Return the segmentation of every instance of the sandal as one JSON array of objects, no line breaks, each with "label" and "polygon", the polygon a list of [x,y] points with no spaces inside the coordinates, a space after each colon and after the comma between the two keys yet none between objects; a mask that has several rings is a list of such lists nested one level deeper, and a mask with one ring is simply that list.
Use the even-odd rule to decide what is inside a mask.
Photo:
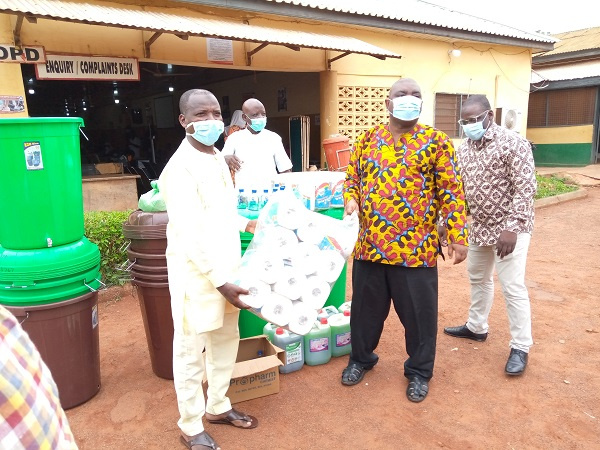
[{"label": "sandal", "polygon": [[193,450],[194,447],[200,447],[208,449],[216,450],[220,450],[220,448],[209,434],[205,430],[203,432],[194,436],[190,437],[184,436],[186,435],[181,435],[181,439],[188,449]]},{"label": "sandal", "polygon": [[408,399],[413,402],[417,403],[423,401],[426,397],[428,393],[428,381],[416,376],[410,378],[406,393]]},{"label": "sandal", "polygon": [[359,364],[355,363],[351,363],[342,371],[342,377],[341,381],[343,385],[351,386],[358,384],[362,380],[364,376],[366,371],[371,370],[372,367],[365,367]]},{"label": "sandal", "polygon": [[[231,425],[237,428],[248,429],[252,429],[258,427],[258,419],[254,417],[240,412],[234,409],[231,409],[226,416],[222,417],[214,416],[205,412],[205,416],[208,422],[212,424],[226,424]],[[212,419],[208,416],[217,417]]]}]

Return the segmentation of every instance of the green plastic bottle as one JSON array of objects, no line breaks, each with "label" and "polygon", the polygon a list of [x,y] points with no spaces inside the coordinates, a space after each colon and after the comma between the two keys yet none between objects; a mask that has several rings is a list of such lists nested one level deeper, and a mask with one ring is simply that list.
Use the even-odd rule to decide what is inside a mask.
[{"label": "green plastic bottle", "polygon": [[320,319],[304,337],[304,359],[306,364],[310,366],[324,364],[330,361],[332,355],[331,346],[331,329],[328,323],[328,319],[324,317]]},{"label": "green plastic bottle", "polygon": [[279,366],[279,373],[290,373],[299,370],[303,367],[304,363],[303,340],[302,336],[290,332],[278,326],[273,337],[273,344],[285,351],[285,362],[283,366]]},{"label": "green plastic bottle", "polygon": [[332,356],[337,357],[349,354],[351,351],[350,310],[345,310],[344,313],[339,313],[329,317],[329,322],[331,329],[331,340]]},{"label": "green plastic bottle", "polygon": [[272,344],[273,342],[273,337],[275,333],[277,326],[269,322],[268,322],[264,325],[263,329],[263,333]]}]

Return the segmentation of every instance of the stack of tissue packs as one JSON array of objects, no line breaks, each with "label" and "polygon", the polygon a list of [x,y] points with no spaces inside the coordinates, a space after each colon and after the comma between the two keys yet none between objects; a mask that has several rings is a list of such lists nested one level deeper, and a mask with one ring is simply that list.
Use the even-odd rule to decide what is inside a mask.
[{"label": "stack of tissue packs", "polygon": [[307,209],[312,210],[325,210],[331,208],[344,207],[342,192],[345,176],[345,172],[321,171],[315,171],[313,172],[292,172],[277,175],[274,181],[285,186],[286,190],[296,190]]},{"label": "stack of tissue packs", "polygon": [[358,235],[358,219],[356,214],[340,220],[310,211],[294,193],[286,187],[285,191],[275,192],[259,216],[255,234],[243,257],[236,284],[248,290],[251,294],[239,297],[251,307],[251,311],[266,320],[300,335],[307,334],[317,317],[317,310],[323,307],[329,296],[332,287],[339,277],[352,251]]}]

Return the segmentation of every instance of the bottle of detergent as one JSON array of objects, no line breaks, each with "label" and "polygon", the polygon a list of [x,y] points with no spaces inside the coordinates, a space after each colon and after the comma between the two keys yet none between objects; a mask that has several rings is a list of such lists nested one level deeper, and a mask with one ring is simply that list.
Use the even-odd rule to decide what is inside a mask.
[{"label": "bottle of detergent", "polygon": [[316,322],[312,328],[304,337],[304,357],[306,365],[315,365],[324,364],[330,361],[332,355],[331,348],[331,329],[327,318],[322,318]]},{"label": "bottle of detergent", "polygon": [[298,370],[302,368],[304,364],[303,337],[299,335],[290,332],[278,326],[273,337],[273,344],[285,351],[285,363],[283,366],[279,366],[280,373],[290,373]]},{"label": "bottle of detergent", "polygon": [[331,329],[331,338],[332,356],[335,357],[346,355],[351,352],[350,314],[350,310],[345,310],[344,312],[333,315],[328,318]]},{"label": "bottle of detergent", "polygon": [[272,344],[273,342],[273,337],[275,333],[277,326],[269,322],[267,322],[263,328],[263,333]]},{"label": "bottle of detergent", "polygon": [[347,310],[347,311],[351,311],[351,301],[347,301],[343,303],[338,307],[339,312],[342,313]]},{"label": "bottle of detergent", "polygon": [[319,320],[323,318],[327,318],[335,314],[339,314],[339,310],[336,307],[332,305],[328,305],[318,310],[318,313],[317,320]]}]

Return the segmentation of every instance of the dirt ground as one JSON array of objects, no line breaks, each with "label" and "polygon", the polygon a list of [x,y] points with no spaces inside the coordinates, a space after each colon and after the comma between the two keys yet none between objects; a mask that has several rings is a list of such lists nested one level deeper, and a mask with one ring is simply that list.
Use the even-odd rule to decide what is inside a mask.
[{"label": "dirt ground", "polygon": [[[503,370],[508,355],[509,329],[503,300],[497,285],[494,306],[490,315],[490,336],[484,344],[445,336],[441,329],[466,322],[469,290],[465,263],[455,266],[439,260],[440,295],[437,360],[428,398],[421,404],[410,403],[405,397],[406,382],[401,373],[405,357],[402,326],[393,312],[389,317],[378,349],[380,362],[357,387],[341,386],[340,375],[347,362],[346,357],[336,358],[326,365],[310,367],[282,376],[280,393],[241,403],[235,407],[258,417],[261,425],[256,430],[241,430],[219,424],[205,427],[224,449],[395,449],[400,448],[423,449],[441,448],[460,449],[600,449],[600,228],[598,221],[600,206],[600,187],[587,187],[588,197],[539,209],[529,255],[527,276],[532,304],[534,342],[526,374],[521,377],[507,377]],[[172,382],[153,375],[138,301],[131,287],[113,288],[102,294],[100,305],[101,390],[93,399],[66,412],[81,449],[184,449],[179,440],[177,405]]]}]

